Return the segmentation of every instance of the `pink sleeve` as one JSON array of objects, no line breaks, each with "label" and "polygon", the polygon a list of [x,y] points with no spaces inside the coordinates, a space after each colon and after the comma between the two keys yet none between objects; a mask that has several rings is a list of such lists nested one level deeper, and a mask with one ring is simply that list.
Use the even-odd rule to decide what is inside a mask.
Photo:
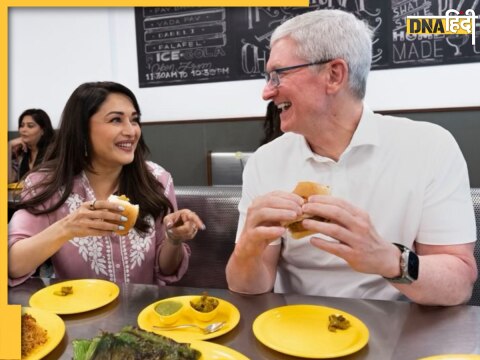
[{"label": "pink sleeve", "polygon": [[[49,226],[49,222],[48,215],[34,215],[23,209],[15,212],[12,217],[8,227],[9,238],[8,239],[8,249],[19,241],[32,236],[43,230]],[[33,272],[22,277],[13,279],[8,277],[8,286],[15,286],[21,284],[34,274],[34,270]]]},{"label": "pink sleeve", "polygon": [[[14,213],[8,225],[8,250],[17,242],[30,237],[42,231],[50,225],[50,219],[48,215],[34,215],[24,209],[20,209]],[[42,181],[44,175],[37,173],[33,173],[26,178],[24,188],[21,196],[25,199],[30,198],[32,194],[28,191],[33,184]],[[8,277],[8,286],[16,286],[24,282],[34,274],[34,270],[33,272],[22,277],[13,279]]]}]

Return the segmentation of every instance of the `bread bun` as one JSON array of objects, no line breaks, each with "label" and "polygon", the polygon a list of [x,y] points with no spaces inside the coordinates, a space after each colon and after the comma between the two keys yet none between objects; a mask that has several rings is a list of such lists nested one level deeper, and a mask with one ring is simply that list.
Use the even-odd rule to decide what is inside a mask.
[{"label": "bread bun", "polygon": [[[293,192],[294,193],[300,196],[304,199],[305,203],[311,195],[330,195],[330,189],[328,186],[319,184],[314,182],[307,181],[303,181],[298,183]],[[293,221],[282,224],[288,229],[291,234],[292,238],[299,239],[317,232],[308,230],[303,227],[302,222],[303,220],[308,218],[313,219],[319,221],[328,221],[327,219],[316,216],[306,215],[308,214],[304,214],[299,217]]]},{"label": "bread bun", "polygon": [[116,224],[124,226],[124,230],[116,230],[115,233],[122,235],[126,235],[135,224],[138,216],[139,210],[139,206],[130,203],[129,199],[124,195],[117,196],[115,195],[110,195],[107,200],[115,203],[124,207],[124,210],[120,213],[124,216],[127,217],[127,221],[123,222],[115,222]]}]

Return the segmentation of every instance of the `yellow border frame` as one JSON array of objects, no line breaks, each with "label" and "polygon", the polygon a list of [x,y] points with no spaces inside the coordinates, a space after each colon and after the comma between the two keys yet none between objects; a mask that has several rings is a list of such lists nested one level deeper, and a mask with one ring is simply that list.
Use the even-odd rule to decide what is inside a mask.
[{"label": "yellow border frame", "polygon": [[0,132],[4,138],[0,152],[0,158],[1,168],[3,169],[0,184],[0,205],[0,219],[3,219],[0,226],[2,232],[0,237],[3,241],[0,245],[0,330],[0,359],[19,359],[21,354],[20,343],[20,321],[21,307],[17,305],[8,306],[7,277],[7,239],[8,235],[7,226],[7,158],[8,120],[8,6],[7,4],[2,7],[0,18],[0,45],[2,48],[0,62],[0,109],[2,109],[0,125]]},{"label": "yellow border frame", "polygon": [[0,25],[0,45],[2,49],[0,60],[0,107],[1,111],[0,132],[4,139],[0,148],[0,165],[3,170],[0,182],[0,205],[0,219],[5,219],[0,223],[1,237],[2,241],[0,245],[0,359],[20,359],[21,355],[20,338],[20,325],[21,309],[20,305],[8,305],[7,265],[7,240],[8,234],[6,221],[7,217],[7,158],[8,120],[8,17],[9,7],[68,7],[72,6],[85,7],[160,6],[230,6],[309,6],[309,0],[231,0],[225,5],[226,0],[172,0],[159,2],[150,0],[137,3],[130,0],[105,1],[89,0],[81,2],[77,1],[68,3],[58,0],[45,1],[40,4],[31,0],[7,1],[1,6]]}]

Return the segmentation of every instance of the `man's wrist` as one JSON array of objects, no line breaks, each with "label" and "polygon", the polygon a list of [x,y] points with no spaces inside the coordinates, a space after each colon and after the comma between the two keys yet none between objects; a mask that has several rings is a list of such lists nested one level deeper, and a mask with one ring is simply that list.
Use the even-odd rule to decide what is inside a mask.
[{"label": "man's wrist", "polygon": [[401,260],[402,253],[400,249],[396,246],[394,244],[390,244],[392,245],[392,251],[394,251],[394,259],[391,263],[390,262],[391,266],[389,266],[387,274],[383,274],[383,277],[388,279],[389,278],[394,278],[398,277],[402,275]]},{"label": "man's wrist", "polygon": [[243,261],[248,260],[250,260],[256,257],[261,256],[264,250],[265,249],[261,249],[258,245],[253,243],[248,240],[244,240],[244,242],[241,238],[237,243],[234,249],[234,254],[236,258]]},{"label": "man's wrist", "polygon": [[415,252],[401,244],[392,243],[399,248],[401,252],[400,261],[400,265],[401,273],[399,276],[391,278],[386,278],[388,281],[396,283],[410,284],[418,279],[419,271],[419,259]]}]

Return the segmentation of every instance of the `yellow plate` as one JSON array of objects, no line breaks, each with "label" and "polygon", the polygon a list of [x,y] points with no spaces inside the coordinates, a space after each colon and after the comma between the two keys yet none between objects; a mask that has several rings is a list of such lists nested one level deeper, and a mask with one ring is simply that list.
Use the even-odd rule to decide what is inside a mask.
[{"label": "yellow plate", "polygon": [[468,354],[445,354],[441,355],[439,355],[424,357],[417,360],[480,360],[480,355]]},{"label": "yellow plate", "polygon": [[199,360],[250,360],[246,356],[230,348],[217,344],[209,342],[203,341],[195,341],[191,343],[191,348],[195,349],[203,353]]},{"label": "yellow plate", "polygon": [[218,314],[212,320],[207,323],[197,320],[189,310],[189,301],[196,298],[200,295],[194,295],[192,296],[183,296],[168,298],[169,300],[181,302],[184,306],[181,314],[178,320],[168,326],[183,324],[196,324],[200,326],[204,326],[214,322],[224,321],[227,323],[219,330],[210,334],[203,334],[200,330],[193,328],[184,328],[176,330],[170,330],[164,331],[153,328],[153,326],[164,326],[158,319],[154,309],[159,302],[167,299],[163,299],[151,304],[142,310],[138,316],[137,322],[140,328],[144,330],[153,332],[173,339],[178,342],[191,342],[195,340],[204,340],[214,338],[224,334],[232,330],[238,323],[240,319],[240,315],[239,310],[232,304],[219,298]]},{"label": "yellow plate", "polygon": [[38,325],[47,331],[47,341],[43,344],[33,349],[31,353],[26,357],[22,358],[22,360],[36,360],[41,359],[51,352],[59,344],[63,337],[65,332],[65,325],[63,321],[60,317],[53,313],[39,309],[27,307],[22,307],[22,313],[27,313],[34,317]]},{"label": "yellow plate", "polygon": [[[38,291],[31,296],[29,301],[30,306],[39,308],[53,312],[57,314],[72,314],[84,312],[99,308],[113,301],[119,294],[119,288],[116,284],[109,281],[97,279],[82,279],[80,280],[71,280],[53,284]],[[55,295],[54,291],[60,291],[63,286],[71,286],[74,293],[64,296]]]},{"label": "yellow plate", "polygon": [[19,190],[23,189],[23,182],[16,182],[12,183],[9,183],[8,185],[8,189],[11,190]]},{"label": "yellow plate", "polygon": [[[369,336],[368,328],[356,317],[338,309],[313,305],[290,305],[272,309],[260,314],[253,323],[253,332],[257,339],[268,347],[285,354],[308,358],[333,358],[347,355],[356,352],[367,344]],[[328,331],[328,316],[332,314],[340,314],[347,318],[351,325],[347,330]]]}]

